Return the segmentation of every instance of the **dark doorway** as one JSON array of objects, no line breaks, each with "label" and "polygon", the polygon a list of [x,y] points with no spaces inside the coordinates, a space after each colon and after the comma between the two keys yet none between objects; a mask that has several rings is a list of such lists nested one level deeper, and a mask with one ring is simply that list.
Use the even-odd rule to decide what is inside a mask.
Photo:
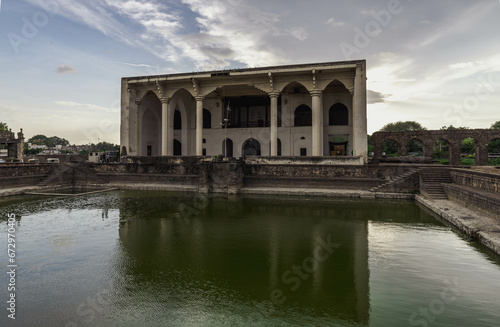
[{"label": "dark doorway", "polygon": [[260,156],[261,154],[261,148],[260,143],[256,140],[252,138],[246,141],[243,145],[243,156]]},{"label": "dark doorway", "polygon": [[[227,157],[233,157],[233,142],[232,140],[228,138],[227,141]],[[225,157],[226,153],[225,139],[222,143],[222,152]]]},{"label": "dark doorway", "polygon": [[175,139],[174,142],[174,151],[173,155],[176,156],[181,156],[182,154],[182,143]]},{"label": "dark doorway", "polygon": [[205,109],[203,109],[203,129],[211,129],[211,114],[209,110]]}]

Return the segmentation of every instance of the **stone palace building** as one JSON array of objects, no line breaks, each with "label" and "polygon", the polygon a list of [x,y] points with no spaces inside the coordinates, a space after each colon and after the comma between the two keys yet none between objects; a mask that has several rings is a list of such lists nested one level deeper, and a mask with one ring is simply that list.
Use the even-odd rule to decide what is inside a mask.
[{"label": "stone palace building", "polygon": [[238,69],[123,78],[121,85],[121,155],[138,156],[211,156],[227,153],[231,157],[257,156],[357,156],[365,163],[367,157],[366,60]]}]

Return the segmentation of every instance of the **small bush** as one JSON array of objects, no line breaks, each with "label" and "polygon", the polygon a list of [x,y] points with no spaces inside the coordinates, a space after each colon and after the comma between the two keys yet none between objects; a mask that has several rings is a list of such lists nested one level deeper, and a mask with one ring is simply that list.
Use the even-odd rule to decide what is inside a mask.
[{"label": "small bush", "polygon": [[475,160],[476,159],[468,157],[470,158],[461,158],[461,165],[466,165],[471,166],[475,165]]},{"label": "small bush", "polygon": [[488,160],[489,164],[489,165],[496,166],[500,166],[500,157],[495,159],[490,159]]}]

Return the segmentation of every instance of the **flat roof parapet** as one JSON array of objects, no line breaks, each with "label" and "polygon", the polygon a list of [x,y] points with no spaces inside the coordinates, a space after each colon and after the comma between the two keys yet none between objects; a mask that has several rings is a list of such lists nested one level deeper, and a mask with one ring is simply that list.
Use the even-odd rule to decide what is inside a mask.
[{"label": "flat roof parapet", "polygon": [[287,65],[279,66],[253,67],[251,68],[240,68],[224,70],[203,71],[184,73],[139,76],[127,77],[122,78],[130,82],[140,83],[149,82],[153,82],[157,80],[169,80],[184,79],[188,77],[207,78],[219,76],[232,76],[230,75],[238,76],[261,72],[266,75],[269,72],[279,73],[300,71],[305,70],[311,70],[320,68],[343,69],[355,68],[360,64],[366,64],[366,60],[361,60],[344,61],[332,62]]}]

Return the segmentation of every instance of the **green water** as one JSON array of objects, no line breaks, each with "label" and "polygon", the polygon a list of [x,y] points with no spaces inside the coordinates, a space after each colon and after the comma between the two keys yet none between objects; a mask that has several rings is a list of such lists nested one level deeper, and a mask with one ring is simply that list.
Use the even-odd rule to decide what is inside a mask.
[{"label": "green water", "polygon": [[[7,309],[0,310],[0,326],[350,326],[500,326],[500,267],[498,259],[440,222],[412,202],[346,201],[328,199],[261,197],[200,198],[192,194],[157,192],[117,191],[80,197],[13,197],[0,199],[2,247],[0,265],[7,266],[7,214],[17,214],[16,257],[18,265],[16,284],[16,321],[9,319]],[[1,303],[6,304],[8,277],[4,274],[0,275]]]}]

